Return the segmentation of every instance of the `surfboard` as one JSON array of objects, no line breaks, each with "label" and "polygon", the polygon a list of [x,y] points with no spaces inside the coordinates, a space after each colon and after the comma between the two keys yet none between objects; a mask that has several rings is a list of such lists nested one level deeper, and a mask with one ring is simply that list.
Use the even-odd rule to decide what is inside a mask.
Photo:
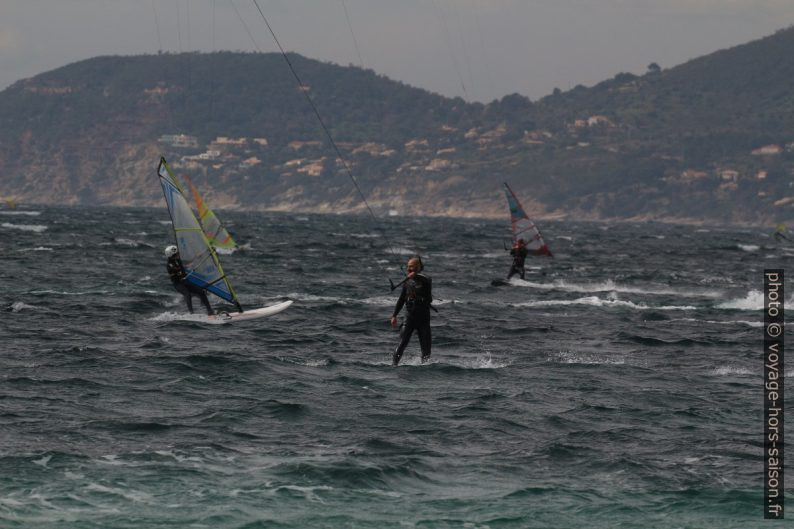
[{"label": "surfboard", "polygon": [[232,323],[247,320],[261,318],[274,315],[287,309],[293,302],[292,299],[281,303],[242,312],[234,312],[230,313],[224,312],[211,316],[196,314],[189,314],[177,316],[176,320],[218,325]]},{"label": "surfboard", "polygon": [[494,286],[505,286],[510,284],[509,281],[502,279],[495,279],[491,281],[491,285]]}]

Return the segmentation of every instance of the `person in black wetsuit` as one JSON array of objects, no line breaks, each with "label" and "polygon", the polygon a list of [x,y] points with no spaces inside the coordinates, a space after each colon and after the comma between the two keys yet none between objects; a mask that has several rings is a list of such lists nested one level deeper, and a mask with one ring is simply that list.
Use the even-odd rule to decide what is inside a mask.
[{"label": "person in black wetsuit", "polygon": [[183,295],[190,313],[193,313],[192,295],[197,295],[202,303],[205,307],[208,315],[214,315],[214,312],[210,304],[204,289],[192,284],[186,280],[187,272],[181,260],[176,246],[171,245],[165,248],[165,255],[168,259],[167,264],[167,269],[174,288]]},{"label": "person in black wetsuit", "polygon": [[514,274],[519,274],[522,281],[525,277],[525,260],[529,252],[523,239],[519,239],[510,251],[510,253],[513,257],[513,262],[507,278],[508,281]]},{"label": "person in black wetsuit", "polygon": [[421,360],[423,364],[429,359],[431,352],[431,341],[430,312],[432,300],[432,283],[431,278],[421,273],[423,266],[420,258],[413,258],[408,261],[407,267],[408,277],[403,284],[402,291],[398,299],[390,321],[393,328],[397,323],[397,315],[405,305],[407,314],[401,328],[401,340],[393,355],[393,366],[397,366],[410,339],[415,329],[419,338],[421,353]]}]

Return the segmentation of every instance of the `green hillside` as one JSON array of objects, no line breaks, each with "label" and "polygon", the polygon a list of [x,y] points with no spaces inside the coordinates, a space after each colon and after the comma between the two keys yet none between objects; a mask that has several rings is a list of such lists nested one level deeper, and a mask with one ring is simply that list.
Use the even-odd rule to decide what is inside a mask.
[{"label": "green hillside", "polygon": [[[498,184],[508,180],[535,214],[590,218],[626,218],[768,223],[792,219],[794,192],[790,185],[794,162],[794,56],[794,29],[786,29],[766,38],[706,56],[666,70],[650,65],[646,75],[619,74],[595,86],[559,91],[534,102],[515,94],[487,104],[470,104],[417,89],[357,67],[344,67],[290,54],[290,59],[308,91],[302,94],[281,55],[225,52],[93,58],[25,79],[0,92],[0,194],[24,201],[111,204],[158,204],[161,198],[152,173],[162,152],[178,170],[189,172],[214,203],[230,207],[315,211],[356,211],[362,206],[305,96],[311,97],[368,197],[377,208],[405,213],[464,215],[502,215],[504,207]],[[166,141],[164,136],[181,134],[190,138],[185,146]]]}]

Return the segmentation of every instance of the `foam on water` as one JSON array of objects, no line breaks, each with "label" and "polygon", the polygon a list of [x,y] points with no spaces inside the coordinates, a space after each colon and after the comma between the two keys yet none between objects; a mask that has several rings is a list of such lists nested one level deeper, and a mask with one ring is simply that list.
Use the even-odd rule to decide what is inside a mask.
[{"label": "foam on water", "polygon": [[[750,290],[744,297],[731,299],[718,304],[716,307],[720,309],[754,311],[764,311],[764,293],[760,290]],[[785,303],[788,306],[794,306],[794,295],[788,298]]]},{"label": "foam on water", "polygon": [[743,375],[761,376],[760,370],[753,370],[745,367],[731,366],[720,366],[715,368],[714,369],[714,373],[720,376]]},{"label": "foam on water", "polygon": [[565,280],[556,280],[551,283],[542,283],[532,282],[513,277],[509,281],[512,285],[547,290],[555,290],[584,293],[597,292],[612,292],[647,295],[662,296],[687,297],[718,298],[724,294],[714,290],[708,290],[698,289],[694,291],[690,289],[656,288],[639,287],[617,284],[612,278],[601,282],[590,284],[584,284],[569,282]]},{"label": "foam on water", "polygon": [[642,303],[637,303],[615,299],[604,299],[597,296],[590,296],[569,300],[553,299],[549,300],[529,301],[509,304],[514,307],[542,307],[561,306],[584,305],[597,307],[618,308],[626,308],[634,310],[662,310],[666,311],[687,310],[696,310],[698,307],[690,306],[680,306],[658,305],[653,306]]},{"label": "foam on water", "polygon": [[626,363],[625,358],[623,358],[602,354],[571,351],[559,351],[549,356],[548,361],[569,364],[580,364],[603,365],[622,365]]},{"label": "foam on water", "polygon": [[741,250],[748,252],[756,252],[761,249],[759,245],[742,244],[738,244],[737,247]]},{"label": "foam on water", "polygon": [[42,251],[53,251],[53,248],[40,246],[39,247],[31,248],[25,248],[18,250],[21,252]]},{"label": "foam on water", "polygon": [[41,233],[47,230],[48,226],[44,225],[27,225],[23,224],[1,223],[0,227],[17,230]]},{"label": "foam on water", "polygon": [[11,312],[18,312],[31,310],[35,310],[38,308],[20,301],[18,301],[11,304],[10,307]]}]

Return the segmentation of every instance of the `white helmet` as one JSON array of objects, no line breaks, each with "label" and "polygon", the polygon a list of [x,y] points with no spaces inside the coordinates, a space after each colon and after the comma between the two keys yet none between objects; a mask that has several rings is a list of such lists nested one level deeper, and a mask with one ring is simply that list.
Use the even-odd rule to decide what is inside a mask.
[{"label": "white helmet", "polygon": [[170,258],[178,253],[178,250],[176,246],[172,245],[165,247],[164,253],[167,258]]}]

